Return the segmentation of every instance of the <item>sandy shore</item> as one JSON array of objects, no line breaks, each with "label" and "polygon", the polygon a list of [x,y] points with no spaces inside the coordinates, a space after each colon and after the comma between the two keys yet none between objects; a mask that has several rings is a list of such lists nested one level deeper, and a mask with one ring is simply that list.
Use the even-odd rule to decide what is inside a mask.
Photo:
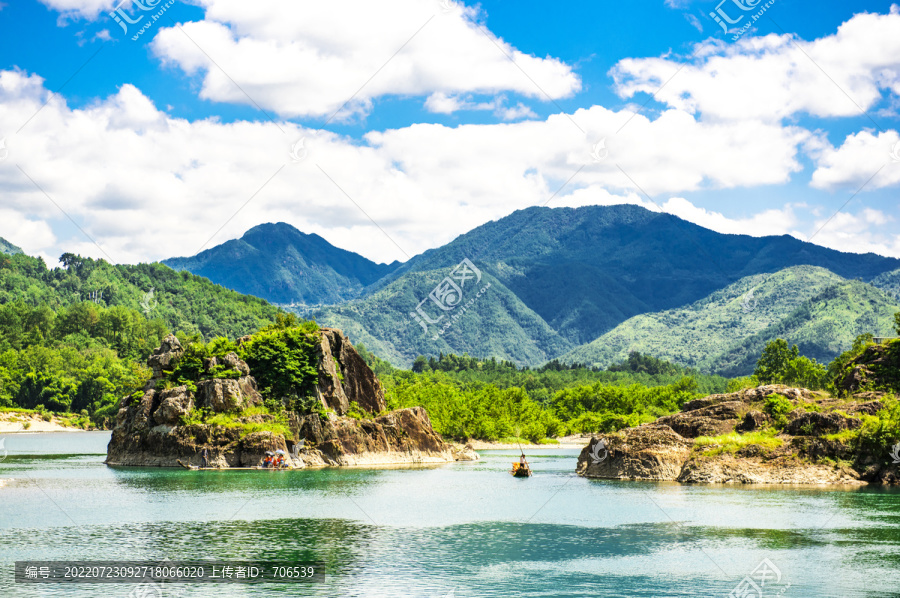
[{"label": "sandy shore", "polygon": [[549,444],[509,444],[476,440],[471,440],[467,444],[471,445],[474,450],[517,450],[521,447],[523,450],[548,449],[583,449],[590,441],[590,435],[584,437],[577,435],[558,438],[559,443]]},{"label": "sandy shore", "polygon": [[7,412],[5,413],[0,413],[0,434],[22,432],[55,432],[59,431],[70,432],[80,432],[85,430],[78,428],[61,425],[58,418],[53,416],[50,421],[44,421],[41,415],[24,413]]}]

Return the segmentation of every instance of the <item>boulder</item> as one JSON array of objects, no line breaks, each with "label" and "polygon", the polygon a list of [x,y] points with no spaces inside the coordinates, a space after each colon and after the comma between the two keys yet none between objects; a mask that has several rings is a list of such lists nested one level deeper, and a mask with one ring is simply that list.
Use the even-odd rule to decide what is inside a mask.
[{"label": "boulder", "polygon": [[231,369],[239,372],[243,376],[250,376],[250,369],[246,362],[240,359],[236,353],[231,352],[218,359],[218,365],[224,365]]},{"label": "boulder", "polygon": [[[234,412],[258,404],[259,394],[245,394],[242,390],[242,385],[239,380],[231,379],[212,379],[198,382],[197,405],[202,408],[208,408],[215,412]],[[244,387],[248,389],[250,381],[245,381]]]},{"label": "boulder", "polygon": [[582,451],[579,457],[576,470],[579,475],[590,478],[631,479],[638,480],[676,480],[681,472],[682,466],[690,455],[692,442],[679,435],[667,425],[647,424],[634,428],[630,428],[603,438],[594,438]]},{"label": "boulder", "polygon": [[174,426],[180,423],[182,417],[188,414],[194,407],[193,397],[185,386],[164,390],[160,392],[160,401],[159,405],[153,414],[153,418],[157,424],[162,425]]}]

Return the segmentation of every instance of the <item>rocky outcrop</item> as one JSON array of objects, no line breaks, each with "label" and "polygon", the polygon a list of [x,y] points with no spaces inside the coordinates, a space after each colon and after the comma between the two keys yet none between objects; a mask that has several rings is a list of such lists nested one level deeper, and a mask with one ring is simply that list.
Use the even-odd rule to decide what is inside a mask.
[{"label": "rocky outcrop", "polygon": [[[326,328],[320,332],[317,397],[324,406],[334,411],[325,418],[316,413],[301,417],[288,411],[287,421],[260,410],[246,411],[263,402],[249,366],[234,353],[204,360],[203,367],[208,376],[226,374],[237,378],[207,378],[196,383],[196,392],[187,386],[169,387],[168,377],[185,351],[171,334],[147,361],[154,375],[140,396],[129,396],[122,399],[108,450],[107,463],[111,465],[177,467],[180,463],[200,465],[205,452],[207,462],[214,467],[251,467],[259,465],[267,451],[283,450],[293,467],[452,462],[456,460],[477,460],[478,456],[470,447],[450,446],[434,431],[424,407],[404,409],[361,420],[337,415],[347,413],[353,401],[368,412],[379,413],[386,409],[381,383],[340,331]],[[197,423],[196,408],[207,412],[228,414],[232,423],[227,426]]]},{"label": "rocky outcrop", "polygon": [[327,408],[333,409],[340,416],[347,414],[351,402],[357,403],[362,410],[375,414],[384,411],[386,407],[384,393],[379,380],[339,329],[322,328],[320,332],[317,396],[320,402]]},{"label": "rocky outcrop", "polygon": [[152,373],[152,381],[158,380],[164,378],[167,371],[172,371],[177,360],[183,355],[184,351],[182,346],[175,335],[170,334],[163,339],[161,344],[148,359],[147,364],[151,369]]},{"label": "rocky outcrop", "polygon": [[[768,385],[733,393],[708,396],[685,404],[681,413],[660,418],[655,422],[592,439],[578,457],[577,474],[590,478],[679,481],[685,483],[798,484],[831,484],[898,483],[900,465],[886,460],[883,449],[861,449],[828,435],[858,428],[863,424],[860,415],[871,415],[881,410],[882,402],[869,396],[840,400],[818,397],[808,390],[775,385]],[[765,399],[776,392],[794,405],[793,410],[778,422],[764,411]],[[740,441],[742,433],[770,430],[757,444]],[[700,436],[719,437],[698,440]]]},{"label": "rocky outcrop", "polygon": [[845,393],[850,394],[862,392],[871,389],[877,389],[900,392],[900,340],[894,340],[883,344],[871,345],[865,348],[862,353],[850,361],[835,381],[835,386]]},{"label": "rocky outcrop", "polygon": [[416,407],[395,411],[371,420],[359,420],[351,418],[336,418],[323,421],[315,414],[304,417],[300,423],[300,434],[306,441],[297,456],[308,465],[362,465],[396,463],[439,463],[457,460],[459,450],[455,453],[432,428],[431,422],[424,408]]},{"label": "rocky outcrop", "polygon": [[582,451],[578,460],[577,473],[586,477],[639,480],[675,480],[679,475],[683,464],[690,455],[692,443],[672,430],[669,426],[651,424],[628,429],[620,433],[603,438],[594,438]]}]

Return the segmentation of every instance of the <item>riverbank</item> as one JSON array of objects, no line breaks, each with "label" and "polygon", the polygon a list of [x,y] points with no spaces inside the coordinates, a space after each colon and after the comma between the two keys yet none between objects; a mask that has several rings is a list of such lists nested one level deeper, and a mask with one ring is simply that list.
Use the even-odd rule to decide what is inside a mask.
[{"label": "riverbank", "polygon": [[12,411],[8,412],[0,412],[0,434],[23,432],[81,432],[86,430],[72,425],[69,419],[60,417],[56,415],[48,414],[49,420],[45,419],[45,414],[20,411]]},{"label": "riverbank", "polygon": [[547,449],[582,449],[590,442],[592,437],[589,433],[585,435],[574,435],[552,439],[557,442],[536,444],[534,443],[522,443],[524,444],[475,440],[469,440],[466,444],[476,451],[481,450],[515,450],[520,448],[524,450]]}]

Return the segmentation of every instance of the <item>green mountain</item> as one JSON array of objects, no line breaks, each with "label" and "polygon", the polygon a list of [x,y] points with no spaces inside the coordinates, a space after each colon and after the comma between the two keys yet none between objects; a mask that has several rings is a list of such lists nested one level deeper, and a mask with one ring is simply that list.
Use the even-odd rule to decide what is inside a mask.
[{"label": "green mountain", "polygon": [[[788,237],[755,237],[719,234],[667,214],[654,213],[636,206],[621,205],[572,208],[530,208],[474,229],[444,246],[416,256],[368,288],[362,299],[312,312],[319,321],[352,331],[382,356],[407,367],[417,354],[437,355],[440,351],[502,357],[520,364],[538,365],[537,355],[556,357],[555,350],[565,344],[576,346],[590,342],[634,316],[678,308],[693,303],[748,276],[776,272],[792,266],[809,265],[824,268],[843,277],[869,280],[900,267],[900,260],[869,254],[863,255],[838,252]],[[464,313],[438,311],[427,299],[435,284],[466,257],[495,285]],[[427,334],[410,314],[423,299],[431,318],[461,316],[448,333],[434,341],[431,329]]]},{"label": "green mountain", "polygon": [[91,301],[103,307],[123,307],[140,312],[150,319],[161,319],[169,330],[201,334],[208,339],[222,335],[233,339],[252,332],[272,322],[281,310],[262,299],[237,293],[188,272],[177,272],[161,264],[113,265],[103,261],[66,254],[60,258],[65,267],[48,269],[41,258],[19,254],[11,256],[0,255],[0,304],[23,303],[30,306],[41,306],[53,310]]},{"label": "green mountain", "polygon": [[871,284],[879,288],[892,297],[900,301],[900,269],[889,272],[886,272],[877,276],[871,280]]},{"label": "green mountain", "polygon": [[340,303],[358,296],[362,290],[393,270],[398,264],[377,264],[355,253],[334,247],[318,235],[303,233],[285,223],[259,225],[247,231],[240,239],[232,240],[194,256],[167,259],[162,262],[176,270],[185,270],[207,278],[230,289],[264,298],[275,303],[313,305]]},{"label": "green mountain", "polygon": [[6,240],[0,237],[0,254],[12,255],[24,253],[22,249],[12,244]]},{"label": "green mountain", "polygon": [[[354,343],[362,342],[377,355],[398,366],[409,367],[417,355],[437,355],[441,352],[495,357],[519,364],[540,364],[571,349],[573,345],[561,336],[538,315],[524,304],[512,291],[490,274],[483,274],[480,283],[470,279],[463,288],[463,303],[443,317],[439,324],[453,323],[442,335],[437,326],[429,324],[427,332],[409,315],[448,273],[445,268],[428,271],[409,273],[390,283],[363,300],[312,312],[319,323],[340,328],[353,339]],[[434,306],[426,306],[429,312],[435,312]],[[429,315],[436,320],[436,312]]]},{"label": "green mountain", "polygon": [[593,341],[575,349],[561,358],[562,362],[575,362],[604,367],[623,360],[632,350],[646,353],[684,365],[727,376],[747,375],[751,372],[766,342],[778,336],[798,345],[802,354],[826,363],[848,348],[856,336],[863,333],[888,334],[892,328],[893,314],[900,310],[900,302],[869,284],[854,280],[847,280],[823,268],[798,265],[775,273],[748,276],[698,301],[679,308],[632,317]]}]

